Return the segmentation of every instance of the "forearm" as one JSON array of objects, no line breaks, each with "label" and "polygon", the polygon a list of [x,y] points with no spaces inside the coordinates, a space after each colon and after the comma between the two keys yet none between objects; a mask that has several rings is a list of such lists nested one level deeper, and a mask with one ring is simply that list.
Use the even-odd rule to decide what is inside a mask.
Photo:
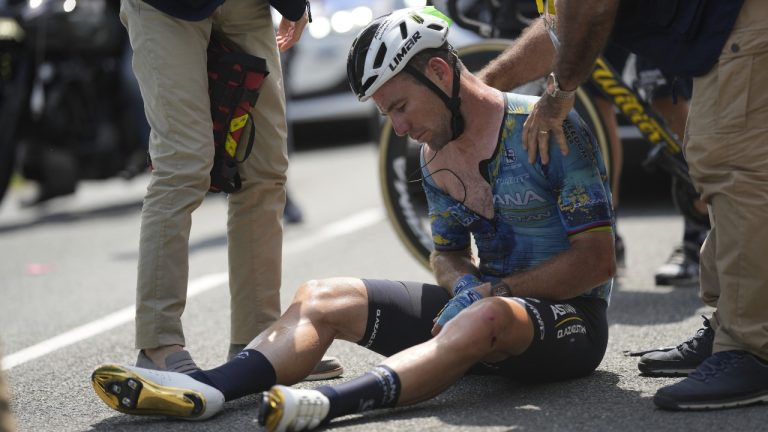
[{"label": "forearm", "polygon": [[500,90],[507,91],[548,74],[552,69],[555,53],[554,48],[548,35],[542,19],[538,19],[524,31],[518,39],[500,55],[478,72],[477,76],[487,84]]},{"label": "forearm", "polygon": [[473,264],[470,252],[468,251],[446,252],[433,251],[430,257],[430,264],[438,285],[446,289],[452,296],[453,292],[453,286],[460,277],[466,274],[479,275],[477,267]]},{"label": "forearm", "polygon": [[594,242],[580,245],[576,244],[566,251],[529,270],[506,277],[502,279],[510,288],[513,296],[532,297],[553,300],[562,300],[575,297],[608,280],[614,276],[616,269],[611,235],[605,232],[606,240],[598,243]]},{"label": "forearm", "polygon": [[612,29],[618,5],[618,0],[588,0],[572,1],[556,1],[557,35],[561,45],[557,52],[553,69],[558,78],[561,88],[565,90],[571,90],[576,88],[588,78],[592,70],[596,59],[605,46]]}]

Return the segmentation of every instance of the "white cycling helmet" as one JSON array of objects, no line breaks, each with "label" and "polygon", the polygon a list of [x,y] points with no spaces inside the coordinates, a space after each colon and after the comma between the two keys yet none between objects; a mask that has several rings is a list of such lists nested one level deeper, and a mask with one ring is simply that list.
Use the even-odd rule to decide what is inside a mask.
[{"label": "white cycling helmet", "polygon": [[406,71],[427,86],[441,98],[451,112],[452,118],[453,138],[459,137],[463,130],[463,119],[459,110],[459,71],[458,58],[455,57],[453,66],[454,72],[453,91],[450,97],[421,72],[408,64],[414,55],[426,49],[444,47],[454,52],[446,40],[451,20],[433,6],[401,9],[376,19],[367,25],[356,37],[350,50],[347,61],[347,73],[350,86],[360,101],[365,101],[384,84],[390,79],[402,71]]},{"label": "white cycling helmet", "polygon": [[442,47],[446,41],[451,20],[432,6],[428,7],[401,9],[376,19],[360,32],[353,43],[348,58],[348,77],[353,90],[361,101],[365,101],[387,81],[401,71],[415,54],[425,49]]}]

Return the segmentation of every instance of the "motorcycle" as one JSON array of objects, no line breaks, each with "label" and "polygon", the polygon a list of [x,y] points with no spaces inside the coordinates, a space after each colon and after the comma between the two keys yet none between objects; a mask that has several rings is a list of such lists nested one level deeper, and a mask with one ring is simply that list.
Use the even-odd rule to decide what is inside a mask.
[{"label": "motorcycle", "polygon": [[130,67],[130,48],[126,34],[119,20],[119,2],[106,0],[0,0],[0,201],[5,194],[15,172],[40,184],[39,193],[31,205],[54,197],[73,193],[80,179],[102,179],[118,176],[129,178],[147,169],[146,152],[149,130],[144,114],[138,87]]}]

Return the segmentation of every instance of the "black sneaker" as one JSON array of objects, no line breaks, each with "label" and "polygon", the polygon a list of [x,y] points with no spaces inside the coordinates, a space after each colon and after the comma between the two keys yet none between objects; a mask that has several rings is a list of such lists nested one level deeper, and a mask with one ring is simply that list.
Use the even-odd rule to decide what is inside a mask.
[{"label": "black sneaker", "polygon": [[621,236],[616,233],[615,240],[615,249],[616,263],[618,267],[623,268],[625,267],[625,256],[626,254],[625,245]]},{"label": "black sneaker", "polygon": [[284,208],[283,217],[284,222],[288,224],[297,224],[303,222],[303,213],[296,203],[291,199],[289,195],[286,195],[286,203]]},{"label": "black sneaker", "polygon": [[751,353],[744,351],[724,351],[716,353],[707,359],[692,373],[685,379],[673,385],[667,386],[658,390],[654,397],[654,403],[660,408],[670,410],[703,410],[729,408],[760,403],[768,402],[768,362],[759,359]]},{"label": "black sneaker", "polygon": [[699,279],[699,264],[690,254],[686,252],[682,246],[677,246],[668,259],[667,262],[658,268],[655,275],[655,279],[656,285],[689,285],[698,283]]},{"label": "black sneaker", "polygon": [[700,328],[694,336],[672,349],[664,351],[655,351],[644,354],[638,362],[638,368],[642,374],[649,376],[685,376],[692,372],[706,359],[712,355],[714,332],[711,327],[708,319],[704,318],[704,327]]}]

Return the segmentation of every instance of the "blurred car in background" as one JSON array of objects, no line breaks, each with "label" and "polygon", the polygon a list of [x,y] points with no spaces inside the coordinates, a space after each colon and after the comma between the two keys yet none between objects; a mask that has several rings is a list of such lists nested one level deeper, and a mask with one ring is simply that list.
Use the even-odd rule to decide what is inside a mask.
[{"label": "blurred car in background", "polygon": [[[347,55],[353,41],[359,31],[373,19],[404,7],[417,7],[426,5],[426,0],[311,0],[311,10],[313,22],[307,26],[299,43],[289,50],[285,65],[286,94],[288,101],[287,113],[289,122],[296,128],[318,123],[355,121],[364,124],[371,139],[376,140],[382,119],[372,101],[360,103],[350,89],[347,81],[346,68]],[[455,25],[451,30],[449,41],[456,47],[478,40],[478,36]]]}]

